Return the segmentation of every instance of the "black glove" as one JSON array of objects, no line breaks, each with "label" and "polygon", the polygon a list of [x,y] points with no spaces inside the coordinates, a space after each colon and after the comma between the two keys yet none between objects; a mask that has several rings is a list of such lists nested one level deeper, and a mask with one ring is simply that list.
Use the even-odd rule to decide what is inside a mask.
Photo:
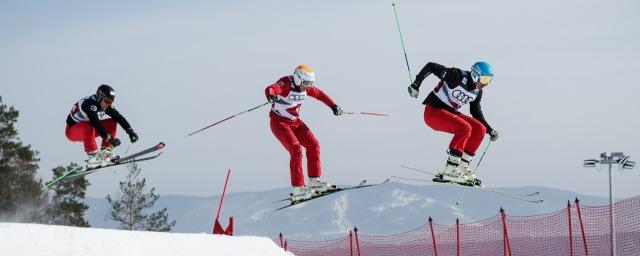
[{"label": "black glove", "polygon": [[414,81],[408,88],[409,95],[414,98],[418,98],[419,94],[419,87]]},{"label": "black glove", "polygon": [[130,128],[127,132],[129,136],[131,143],[135,143],[139,138],[137,134],[136,134],[132,128]]},{"label": "black glove", "polygon": [[499,135],[498,131],[493,129],[487,133],[490,135],[490,141],[496,141],[498,139]]},{"label": "black glove", "polygon": [[278,101],[278,97],[274,95],[271,95],[267,96],[267,98],[268,102],[273,104],[274,103]]},{"label": "black glove", "polygon": [[334,115],[338,116],[343,114],[344,112],[340,106],[336,105],[335,104],[332,108],[332,110],[334,114]]},{"label": "black glove", "polygon": [[121,141],[117,138],[109,136],[107,140],[107,142],[108,142],[114,147],[116,147],[120,145],[121,143]]}]

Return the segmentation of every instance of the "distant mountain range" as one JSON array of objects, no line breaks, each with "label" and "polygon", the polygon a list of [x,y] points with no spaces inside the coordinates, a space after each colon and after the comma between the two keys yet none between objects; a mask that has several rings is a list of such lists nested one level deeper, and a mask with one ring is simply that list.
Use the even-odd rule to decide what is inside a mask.
[{"label": "distant mountain range", "polygon": [[[309,240],[322,240],[345,236],[356,225],[362,234],[375,235],[393,234],[414,229],[426,223],[430,215],[435,223],[446,224],[453,223],[457,217],[463,223],[470,223],[489,218],[497,214],[502,206],[508,215],[532,215],[552,212],[566,207],[567,199],[573,201],[577,196],[583,205],[602,205],[608,203],[608,198],[579,195],[570,191],[541,187],[498,188],[502,190],[518,193],[540,192],[544,203],[534,204],[521,201],[500,195],[493,192],[450,185],[412,185],[403,183],[391,182],[380,186],[340,192],[277,212],[270,212],[274,209],[287,203],[272,203],[277,200],[288,197],[289,188],[255,192],[247,192],[228,194],[225,198],[220,220],[223,226],[227,226],[229,216],[234,216],[234,230],[236,235],[251,235],[275,237],[282,232],[288,239]],[[167,207],[170,218],[178,221],[172,232],[201,233],[210,233],[221,196],[202,197],[173,195],[162,195],[157,203],[156,208]],[[90,207],[86,216],[92,227],[105,228],[117,228],[115,223],[106,219],[109,207],[105,199],[87,197],[86,201]]]}]

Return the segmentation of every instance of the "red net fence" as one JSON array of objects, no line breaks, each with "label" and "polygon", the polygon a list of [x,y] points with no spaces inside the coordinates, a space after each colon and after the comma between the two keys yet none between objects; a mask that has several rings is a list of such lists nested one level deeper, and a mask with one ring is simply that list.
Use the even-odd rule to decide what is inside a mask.
[{"label": "red net fence", "polygon": [[[277,244],[298,256],[311,255],[388,256],[431,255],[439,256],[452,255],[456,256],[465,255],[530,255],[534,256],[551,255],[611,255],[612,245],[617,255],[640,255],[640,196],[623,200],[611,206],[582,206],[577,199],[572,205],[569,201],[566,208],[551,213],[531,216],[510,216],[503,210],[491,218],[473,223],[436,224],[430,217],[425,224],[413,230],[391,235],[368,235],[358,233],[357,227],[344,237],[326,241],[306,241],[288,240],[281,234],[275,240]],[[609,231],[613,220],[614,232]]]}]

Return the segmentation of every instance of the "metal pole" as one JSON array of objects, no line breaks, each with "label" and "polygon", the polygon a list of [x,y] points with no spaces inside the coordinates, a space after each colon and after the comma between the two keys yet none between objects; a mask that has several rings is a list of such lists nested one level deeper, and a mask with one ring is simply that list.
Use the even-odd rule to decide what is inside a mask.
[{"label": "metal pole", "polygon": [[615,221],[614,200],[613,189],[614,191],[613,176],[613,164],[619,164],[622,169],[631,169],[635,166],[635,162],[629,160],[629,156],[625,156],[623,152],[611,152],[608,155],[606,151],[600,154],[600,159],[588,159],[584,160],[583,167],[596,167],[597,165],[602,166],[608,163],[609,191],[609,221],[610,243],[610,256],[616,256],[616,236]]},{"label": "metal pole", "polygon": [[611,155],[606,157],[606,161],[608,162],[609,166],[609,215],[610,237],[610,254],[614,256],[616,255],[615,250],[615,230],[614,223],[613,200],[613,183],[612,174],[613,156]]}]

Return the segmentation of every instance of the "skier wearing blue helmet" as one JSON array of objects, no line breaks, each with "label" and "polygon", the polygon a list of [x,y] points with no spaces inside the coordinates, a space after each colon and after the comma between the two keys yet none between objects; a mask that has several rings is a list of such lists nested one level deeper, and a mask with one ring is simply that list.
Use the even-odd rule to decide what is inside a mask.
[{"label": "skier wearing blue helmet", "polygon": [[[436,85],[423,102],[425,106],[424,115],[424,122],[434,130],[449,133],[454,135],[449,145],[447,161],[443,172],[435,176],[434,181],[439,182],[449,182],[472,186],[481,186],[481,182],[469,166],[486,133],[490,135],[490,140],[495,141],[498,137],[498,131],[492,128],[484,118],[480,104],[484,88],[489,85],[493,77],[493,69],[487,62],[479,61],[472,65],[471,70],[467,71],[453,67],[449,68],[433,62],[427,63],[417,76],[413,83],[407,88],[411,97],[417,98],[419,94],[419,88],[424,79],[432,73],[441,80]],[[460,108],[466,104],[470,105],[471,116],[458,112]]]}]

